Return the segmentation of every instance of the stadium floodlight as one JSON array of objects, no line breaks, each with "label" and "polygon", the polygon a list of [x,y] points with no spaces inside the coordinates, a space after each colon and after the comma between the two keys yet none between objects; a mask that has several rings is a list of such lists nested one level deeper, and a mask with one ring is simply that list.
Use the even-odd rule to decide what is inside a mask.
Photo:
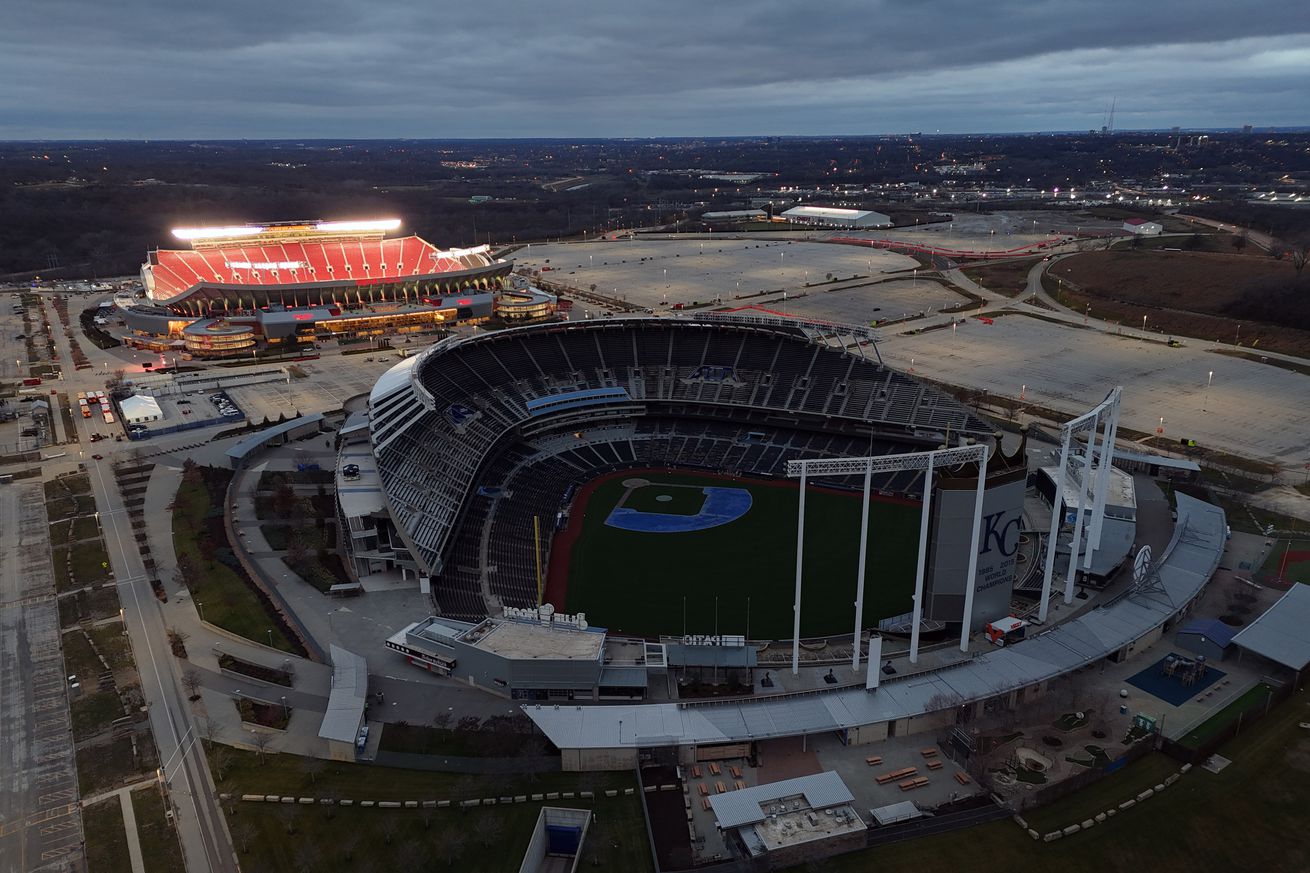
[{"label": "stadium floodlight", "polygon": [[386,219],[342,221],[325,222],[321,221],[315,224],[314,229],[319,232],[356,232],[389,231],[398,229],[401,225],[401,220],[397,218],[388,218]]},{"label": "stadium floodlight", "polygon": [[252,236],[265,232],[266,227],[255,225],[246,225],[242,226],[183,228],[174,228],[171,232],[176,238],[187,241]]}]

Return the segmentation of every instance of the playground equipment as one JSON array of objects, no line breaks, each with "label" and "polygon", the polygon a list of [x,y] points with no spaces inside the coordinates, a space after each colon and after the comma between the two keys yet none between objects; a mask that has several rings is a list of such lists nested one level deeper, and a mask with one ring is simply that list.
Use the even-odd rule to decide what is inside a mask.
[{"label": "playground equipment", "polygon": [[1204,655],[1191,658],[1170,654],[1165,659],[1161,667],[1163,675],[1176,679],[1185,687],[1189,687],[1205,677],[1208,667]]}]

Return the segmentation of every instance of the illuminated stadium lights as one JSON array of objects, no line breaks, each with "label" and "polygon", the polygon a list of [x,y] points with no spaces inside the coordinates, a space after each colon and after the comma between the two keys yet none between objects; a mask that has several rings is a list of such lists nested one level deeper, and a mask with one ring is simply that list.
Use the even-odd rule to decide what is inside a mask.
[{"label": "illuminated stadium lights", "polygon": [[438,251],[432,254],[432,258],[446,258],[457,259],[468,256],[487,253],[490,249],[489,245],[484,244],[472,248],[458,249],[450,249]]},{"label": "illuminated stadium lights", "polygon": [[236,237],[253,236],[263,233],[268,229],[263,226],[248,225],[244,226],[214,227],[188,228],[174,228],[171,232],[176,238],[187,241]]},{"label": "illuminated stadium lights", "polygon": [[381,231],[389,231],[398,229],[401,225],[400,219],[394,218],[386,219],[325,222],[317,222],[313,229],[319,232],[344,233]]}]

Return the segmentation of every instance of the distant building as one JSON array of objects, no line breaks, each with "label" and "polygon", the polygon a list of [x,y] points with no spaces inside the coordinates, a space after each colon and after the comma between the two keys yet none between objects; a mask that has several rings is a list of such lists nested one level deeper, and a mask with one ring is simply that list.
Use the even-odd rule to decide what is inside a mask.
[{"label": "distant building", "polygon": [[806,206],[797,206],[782,212],[780,217],[795,223],[834,227],[890,227],[892,223],[889,216],[877,212],[845,208]]},{"label": "distant building", "polygon": [[701,219],[707,222],[734,223],[752,221],[762,221],[767,220],[767,215],[762,209],[751,209],[747,210],[738,210],[707,212],[702,214]]},{"label": "distant building", "polygon": [[1136,218],[1125,220],[1122,227],[1125,231],[1139,235],[1157,235],[1161,233],[1163,229],[1161,224],[1146,219]]}]

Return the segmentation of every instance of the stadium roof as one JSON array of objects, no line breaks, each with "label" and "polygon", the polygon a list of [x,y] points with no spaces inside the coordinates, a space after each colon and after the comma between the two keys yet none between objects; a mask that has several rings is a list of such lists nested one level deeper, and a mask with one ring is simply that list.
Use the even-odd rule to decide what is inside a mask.
[{"label": "stadium roof", "polygon": [[769,816],[762,806],[788,797],[803,796],[811,809],[820,810],[853,802],[853,796],[839,775],[832,770],[709,796],[718,825],[722,830],[761,822]]},{"label": "stadium roof", "polygon": [[330,648],[330,657],[333,667],[332,684],[327,707],[319,732],[321,738],[337,741],[354,743],[363,719],[368,686],[367,663],[363,657],[333,644]]},{"label": "stadium roof", "polygon": [[1262,615],[1234,636],[1232,641],[1242,649],[1255,653],[1295,671],[1300,671],[1310,664],[1310,585],[1296,583]]},{"label": "stadium roof", "polygon": [[707,704],[683,703],[592,706],[524,706],[524,710],[558,748],[649,747],[751,740],[833,731],[916,716],[1025,687],[1096,662],[1160,626],[1197,595],[1216,569],[1225,544],[1225,517],[1222,509],[1180,493],[1177,497],[1178,518],[1172,541],[1156,565],[1162,590],[1118,599],[1023,641],[938,670],[887,679],[872,694],[861,685]]},{"label": "stadium roof", "polygon": [[160,250],[152,252],[142,271],[149,299],[166,304],[201,286],[262,287],[326,283],[358,285],[472,270],[494,264],[485,245],[476,249],[441,251],[415,235],[407,238],[272,242],[261,240],[190,250]]}]

